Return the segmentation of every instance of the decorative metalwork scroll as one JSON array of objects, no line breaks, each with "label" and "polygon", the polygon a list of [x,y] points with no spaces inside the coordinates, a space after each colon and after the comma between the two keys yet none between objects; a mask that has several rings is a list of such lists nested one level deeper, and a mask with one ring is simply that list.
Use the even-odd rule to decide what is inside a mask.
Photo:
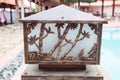
[{"label": "decorative metalwork scroll", "polygon": [[25,44],[28,46],[25,46],[26,50],[29,50],[25,52],[28,59],[27,62],[30,63],[39,63],[43,61],[53,62],[57,61],[58,62],[78,62],[82,62],[93,61],[89,63],[97,63],[100,49],[100,42],[101,28],[98,24],[94,24],[72,23],[28,23],[23,27],[25,27],[24,29],[26,33],[24,33],[25,37],[27,37],[25,41]]}]

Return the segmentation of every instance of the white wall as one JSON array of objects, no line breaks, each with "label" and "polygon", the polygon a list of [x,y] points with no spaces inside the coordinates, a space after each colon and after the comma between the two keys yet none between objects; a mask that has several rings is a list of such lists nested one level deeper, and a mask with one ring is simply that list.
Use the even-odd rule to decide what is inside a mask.
[{"label": "white wall", "polygon": [[[108,16],[112,16],[112,6],[105,6],[104,9],[104,13],[108,14],[106,15]],[[92,7],[92,10],[97,11],[99,11],[101,14],[101,7]],[[120,6],[116,6],[115,9],[115,13],[119,14],[120,12]]]}]

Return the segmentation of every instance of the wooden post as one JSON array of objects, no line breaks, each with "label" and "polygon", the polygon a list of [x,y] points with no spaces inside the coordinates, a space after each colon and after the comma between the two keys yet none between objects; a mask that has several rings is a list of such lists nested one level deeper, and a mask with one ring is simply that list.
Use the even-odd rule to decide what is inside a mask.
[{"label": "wooden post", "polygon": [[104,0],[102,0],[102,8],[101,12],[102,10],[101,14],[102,13],[101,17],[103,18],[104,16]]},{"label": "wooden post", "polygon": [[31,0],[29,0],[30,5],[30,9],[29,9],[31,13],[32,11],[32,7]]},{"label": "wooden post", "polygon": [[40,1],[41,11],[42,13],[42,0]]},{"label": "wooden post", "polygon": [[112,17],[114,17],[115,7],[115,0],[113,0],[112,12]]},{"label": "wooden post", "polygon": [[80,0],[78,0],[78,10],[80,10]]},{"label": "wooden post", "polygon": [[24,22],[23,25],[23,29],[24,31],[23,32],[24,36],[23,34],[24,38],[24,47],[25,51],[24,49],[25,57],[25,62],[27,65],[28,61],[28,43],[27,45],[28,41],[27,38],[28,34],[26,30],[27,30],[27,23]]},{"label": "wooden post", "polygon": [[5,8],[4,6],[4,10],[5,12]]},{"label": "wooden post", "polygon": [[12,14],[12,6],[10,4],[10,13],[11,25],[13,23]]},{"label": "wooden post", "polygon": [[97,55],[98,53],[97,60],[98,62],[96,63],[100,64],[100,52],[101,54],[100,50],[101,52],[101,47],[102,35],[102,31],[103,25],[102,24],[98,24],[98,28],[101,28],[99,29],[101,34],[99,35],[98,36],[99,39],[97,39],[98,43],[98,48],[97,52],[98,50]]},{"label": "wooden post", "polygon": [[16,16],[16,20],[15,24],[18,25],[19,21],[18,21],[20,17],[19,10],[18,0],[15,0],[16,8],[16,14],[15,18]]},{"label": "wooden post", "polygon": [[23,0],[21,0],[21,18],[24,18],[24,5]]}]

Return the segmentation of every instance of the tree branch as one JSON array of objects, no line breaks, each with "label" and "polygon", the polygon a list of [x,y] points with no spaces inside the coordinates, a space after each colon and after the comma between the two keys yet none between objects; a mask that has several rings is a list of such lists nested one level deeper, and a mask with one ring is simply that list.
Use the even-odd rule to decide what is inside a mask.
[{"label": "tree branch", "polygon": [[30,45],[35,44],[35,45],[38,49],[39,51],[39,47],[37,43],[35,42],[39,39],[37,37],[36,39],[36,34],[33,38],[31,35],[31,37],[27,39],[30,41],[28,41]]},{"label": "tree branch", "polygon": [[35,41],[35,45],[38,49],[39,51],[39,47]]},{"label": "tree branch", "polygon": [[[61,42],[58,48],[58,51],[56,55],[56,59],[58,60],[62,49],[62,45],[61,47],[62,43]],[[58,37],[59,40],[61,37],[61,35],[60,24],[58,24],[56,25],[57,27]],[[57,25],[58,25],[59,26],[57,26]]]},{"label": "tree branch", "polygon": [[49,33],[47,33],[42,39],[46,38],[47,37]]},{"label": "tree branch", "polygon": [[95,51],[97,50],[97,44],[95,42],[93,46],[91,49],[88,53],[89,54],[90,54]]},{"label": "tree branch", "polygon": [[66,58],[66,57],[72,49],[73,49],[77,42],[79,38],[81,33],[82,33],[83,24],[81,24],[79,31],[71,47],[64,55],[61,59],[62,59],[62,60]]},{"label": "tree branch", "polygon": [[52,32],[50,26],[49,29],[45,28],[44,29],[46,32],[46,34],[42,39],[46,38],[48,35],[49,34],[54,34],[54,32]]},{"label": "tree branch", "polygon": [[43,51],[42,47],[43,43],[43,39],[44,31],[45,23],[41,23],[40,35],[39,44],[39,54],[42,53],[42,49]]},{"label": "tree branch", "polygon": [[65,39],[66,42],[70,44],[74,44],[70,41],[72,40],[69,40]]},{"label": "tree branch", "polygon": [[68,24],[62,36],[61,37],[52,49],[50,50],[49,55],[51,56],[57,48],[58,47],[59,47],[62,42],[65,38],[67,34],[69,31],[70,27],[69,26],[71,25]]},{"label": "tree branch", "polygon": [[69,43],[70,44],[74,44],[70,41],[72,40],[69,40],[65,39],[66,43],[60,46],[62,46],[62,47],[67,45]]},{"label": "tree branch", "polygon": [[86,37],[84,36],[78,40],[76,41],[80,41],[84,39]]}]

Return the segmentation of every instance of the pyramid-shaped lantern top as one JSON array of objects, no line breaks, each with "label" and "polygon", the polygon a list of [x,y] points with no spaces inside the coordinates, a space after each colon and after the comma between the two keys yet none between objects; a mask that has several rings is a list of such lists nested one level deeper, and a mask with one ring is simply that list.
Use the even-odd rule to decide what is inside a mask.
[{"label": "pyramid-shaped lantern top", "polygon": [[52,23],[59,22],[69,22],[84,23],[107,23],[107,21],[98,17],[94,16],[91,14],[83,12],[79,10],[77,10],[73,8],[63,5],[59,5],[59,6],[49,9],[45,11],[41,12],[38,13],[25,18],[20,20],[22,22],[32,22],[30,21],[35,22],[33,21],[37,22],[35,21],[40,22],[46,22],[44,23],[51,22],[49,23],[54,22]]}]

